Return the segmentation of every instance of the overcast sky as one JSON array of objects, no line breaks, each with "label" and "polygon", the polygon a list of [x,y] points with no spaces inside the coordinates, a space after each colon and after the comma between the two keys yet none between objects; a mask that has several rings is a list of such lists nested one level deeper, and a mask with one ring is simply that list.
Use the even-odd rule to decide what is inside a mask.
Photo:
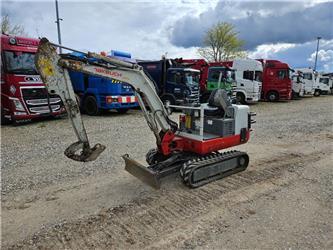
[{"label": "overcast sky", "polygon": [[[158,59],[166,52],[168,57],[198,58],[197,49],[201,44],[203,36],[206,30],[219,21],[225,21],[234,24],[240,36],[245,42],[245,48],[250,58],[269,58],[282,60],[286,62],[292,67],[308,67],[314,65],[317,35],[321,37],[318,59],[318,69],[333,72],[333,1],[279,1],[229,1],[187,0],[179,1],[171,0],[163,1],[159,0],[93,1],[71,1],[59,0],[60,17],[64,20],[61,22],[62,44],[81,50],[87,50],[99,52],[114,49],[130,52],[133,57],[143,59]],[[30,37],[46,37],[57,43],[57,33],[55,21],[55,1],[2,1],[2,15],[8,14],[14,24],[22,24]]]}]

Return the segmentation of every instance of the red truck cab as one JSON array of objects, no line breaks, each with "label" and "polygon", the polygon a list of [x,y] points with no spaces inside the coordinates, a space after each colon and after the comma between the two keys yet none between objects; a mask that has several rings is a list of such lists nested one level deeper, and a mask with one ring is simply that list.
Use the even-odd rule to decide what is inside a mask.
[{"label": "red truck cab", "polygon": [[263,64],[262,90],[261,97],[262,100],[274,101],[283,100],[290,100],[292,93],[292,84],[289,73],[290,69],[288,64],[282,62],[277,60],[272,60],[256,59]]},{"label": "red truck cab", "polygon": [[36,70],[34,60],[37,49],[39,43],[38,39],[25,38],[3,34],[1,36],[1,123],[4,124],[11,122],[17,122],[31,120],[38,117],[45,116],[55,116],[65,112],[61,99],[57,96],[50,94],[48,99],[48,94],[44,84],[41,79]]}]

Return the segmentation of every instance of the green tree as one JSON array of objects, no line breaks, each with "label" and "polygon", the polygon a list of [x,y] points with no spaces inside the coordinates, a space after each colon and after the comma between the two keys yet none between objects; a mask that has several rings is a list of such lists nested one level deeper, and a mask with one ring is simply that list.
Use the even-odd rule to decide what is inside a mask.
[{"label": "green tree", "polygon": [[20,35],[25,36],[26,34],[24,30],[24,27],[21,25],[16,24],[14,25],[11,24],[10,19],[7,13],[6,15],[2,16],[1,21],[1,32],[6,34],[15,35]]},{"label": "green tree", "polygon": [[203,43],[204,47],[198,49],[198,53],[203,57],[209,61],[213,62],[226,60],[230,60],[237,57],[245,57],[247,56],[246,52],[242,50],[244,42],[238,38],[238,32],[236,32],[234,27],[232,24],[224,22],[219,22],[208,30],[204,36]]}]

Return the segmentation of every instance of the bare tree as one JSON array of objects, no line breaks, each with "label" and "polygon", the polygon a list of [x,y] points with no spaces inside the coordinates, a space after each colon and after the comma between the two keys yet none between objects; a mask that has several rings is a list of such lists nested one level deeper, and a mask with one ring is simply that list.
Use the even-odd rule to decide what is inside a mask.
[{"label": "bare tree", "polygon": [[203,41],[204,47],[198,49],[198,53],[209,61],[213,61],[213,62],[217,61],[230,60],[236,57],[245,57],[247,56],[245,51],[242,51],[242,46],[244,45],[244,41],[240,40],[238,37],[238,33],[234,30],[234,26],[231,24],[223,22],[219,22],[207,31]]},{"label": "bare tree", "polygon": [[25,30],[24,32],[24,27],[21,25],[16,24],[14,25],[11,24],[10,19],[7,13],[6,15],[2,16],[1,23],[1,32],[6,34],[15,35],[22,35],[22,36],[26,35]]}]

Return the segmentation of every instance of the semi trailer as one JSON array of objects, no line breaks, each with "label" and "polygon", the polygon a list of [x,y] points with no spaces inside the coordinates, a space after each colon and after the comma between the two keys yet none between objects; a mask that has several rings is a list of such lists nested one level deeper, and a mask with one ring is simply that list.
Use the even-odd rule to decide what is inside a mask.
[{"label": "semi trailer", "polygon": [[286,100],[290,100],[292,93],[292,85],[291,80],[289,74],[290,69],[288,64],[282,62],[277,60],[274,60],[256,59],[261,62],[263,67],[262,87],[261,98],[263,100],[271,101]]},{"label": "semi trailer", "polygon": [[36,118],[44,116],[56,116],[66,112],[59,96],[51,94],[48,99],[48,94],[46,90],[45,85],[42,81],[36,69],[34,62],[35,55],[39,43],[39,39],[28,38],[3,34],[1,36],[1,124],[15,123],[14,124],[25,121],[29,121]]}]

